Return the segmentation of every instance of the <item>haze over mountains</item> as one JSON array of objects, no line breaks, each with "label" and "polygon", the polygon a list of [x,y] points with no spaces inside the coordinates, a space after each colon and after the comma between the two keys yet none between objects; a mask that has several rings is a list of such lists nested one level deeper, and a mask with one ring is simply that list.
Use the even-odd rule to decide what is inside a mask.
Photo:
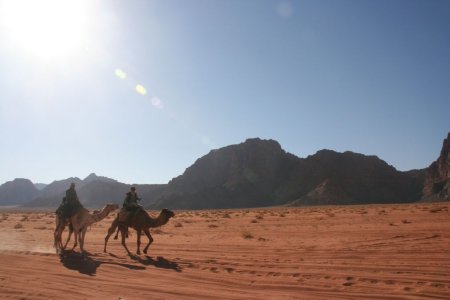
[{"label": "haze over mountains", "polygon": [[[350,152],[339,153],[331,150],[322,150],[305,158],[300,158],[283,150],[275,140],[248,139],[242,144],[232,145],[215,150],[200,158],[181,175],[173,179],[167,184],[154,184],[136,185],[144,206],[148,208],[199,209],[256,207],[282,205],[318,205],[343,204],[396,203],[442,200],[450,200],[450,132],[444,142],[439,158],[426,169],[401,172],[377,157]],[[86,207],[99,207],[109,203],[121,204],[130,186],[110,178],[91,174],[83,180],[75,177],[53,182],[38,189],[29,179],[16,179],[0,186],[0,205],[21,205],[27,207],[57,207],[70,183],[75,182],[79,198]]]}]

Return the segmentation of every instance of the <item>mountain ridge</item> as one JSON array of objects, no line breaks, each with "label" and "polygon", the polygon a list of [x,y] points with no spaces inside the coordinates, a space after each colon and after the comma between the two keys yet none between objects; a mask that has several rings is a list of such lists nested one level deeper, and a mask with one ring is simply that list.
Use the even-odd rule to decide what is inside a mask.
[{"label": "mountain ridge", "polygon": [[[443,148],[438,159],[427,168],[403,172],[399,171],[375,155],[366,155],[350,151],[340,152],[327,149],[320,150],[304,159],[285,151],[277,141],[270,139],[250,138],[241,143],[212,150],[207,154],[199,158],[180,175],[175,177],[166,184],[135,184],[142,199],[141,204],[147,208],[200,209],[254,207],[288,205],[364,204],[371,203],[397,203],[444,200],[450,199],[449,194],[449,134],[443,144]],[[56,180],[39,190],[28,180],[27,186],[33,185],[32,193],[25,196],[33,199],[26,201],[1,201],[7,195],[13,195],[8,190],[13,190],[9,183],[0,186],[0,203],[14,204],[29,207],[57,207],[71,182],[75,183],[81,202],[88,207],[99,207],[111,202],[121,204],[130,185],[110,178],[91,173],[84,179],[73,177],[61,180]]]}]

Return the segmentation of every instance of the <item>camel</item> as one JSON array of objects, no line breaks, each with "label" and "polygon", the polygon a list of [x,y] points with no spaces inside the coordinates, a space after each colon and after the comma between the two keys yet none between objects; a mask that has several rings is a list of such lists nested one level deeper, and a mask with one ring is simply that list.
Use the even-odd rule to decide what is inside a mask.
[{"label": "camel", "polygon": [[150,233],[149,228],[153,228],[161,226],[166,224],[169,220],[171,218],[175,216],[173,212],[167,209],[163,209],[156,219],[152,218],[144,209],[138,209],[134,214],[130,220],[122,221],[123,217],[121,215],[124,213],[120,212],[116,217],[111,225],[105,238],[104,250],[105,254],[108,241],[110,237],[116,230],[120,231],[121,235],[121,243],[127,252],[131,257],[131,254],[125,242],[125,239],[127,236],[129,226],[137,231],[137,249],[136,253],[139,255],[140,253],[141,235],[142,230],[145,233],[149,241],[145,247],[143,251],[146,255],[150,244],[154,241]]},{"label": "camel", "polygon": [[[87,228],[93,224],[102,220],[109,215],[109,213],[119,208],[118,204],[107,204],[100,212],[94,213],[90,213],[88,209],[83,208],[78,211],[75,215],[68,219],[62,220],[57,217],[56,220],[56,227],[54,235],[54,245],[58,252],[65,249],[70,239],[73,232],[75,232],[75,241],[72,250],[78,245],[78,239],[80,242],[80,250],[83,255],[84,253],[84,241]],[[64,246],[62,246],[62,233],[64,229],[69,223],[69,233],[68,237]]]}]

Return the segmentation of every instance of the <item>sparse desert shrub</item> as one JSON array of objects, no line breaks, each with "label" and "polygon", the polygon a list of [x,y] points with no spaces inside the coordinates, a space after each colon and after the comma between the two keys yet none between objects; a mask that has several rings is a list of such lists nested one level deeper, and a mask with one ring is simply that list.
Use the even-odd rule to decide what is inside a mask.
[{"label": "sparse desert shrub", "polygon": [[402,220],[402,223],[404,224],[408,224],[412,223],[412,222],[406,219]]},{"label": "sparse desert shrub", "polygon": [[252,239],[255,237],[252,235],[253,234],[247,231],[243,231],[245,232],[242,232],[242,237],[245,239]]},{"label": "sparse desert shrub", "polygon": [[261,215],[257,215],[255,218],[258,220],[262,220],[263,219],[263,215],[259,214]]},{"label": "sparse desert shrub", "polygon": [[20,221],[28,221],[28,219],[29,219],[27,215],[23,215]]},{"label": "sparse desert shrub", "polygon": [[161,229],[157,228],[151,231],[153,232],[151,233],[156,234],[163,234],[164,233]]},{"label": "sparse desert shrub", "polygon": [[280,213],[279,216],[280,217],[284,217],[287,216],[283,213]]},{"label": "sparse desert shrub", "polygon": [[251,223],[257,223],[259,222],[255,219],[251,220]]},{"label": "sparse desert shrub", "polygon": [[182,223],[178,222],[177,221],[174,225],[174,227],[183,227]]},{"label": "sparse desert shrub", "polygon": [[34,229],[40,230],[44,230],[48,228],[44,226],[36,226],[38,227],[34,227]]},{"label": "sparse desert shrub", "polygon": [[260,237],[259,236],[258,241],[264,242],[268,240],[267,239],[262,237]]},{"label": "sparse desert shrub", "polygon": [[225,215],[224,213],[222,217],[225,218],[231,218],[230,214],[229,213],[225,213]]},{"label": "sparse desert shrub", "polygon": [[213,224],[208,225],[209,228],[216,228],[220,226]]},{"label": "sparse desert shrub", "polygon": [[23,225],[21,223],[17,223],[14,227],[14,229],[19,229],[23,228]]}]

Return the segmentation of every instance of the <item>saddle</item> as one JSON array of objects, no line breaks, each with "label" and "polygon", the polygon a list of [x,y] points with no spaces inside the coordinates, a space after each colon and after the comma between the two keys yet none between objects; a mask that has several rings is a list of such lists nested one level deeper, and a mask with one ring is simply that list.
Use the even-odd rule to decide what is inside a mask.
[{"label": "saddle", "polygon": [[118,221],[121,223],[126,223],[131,220],[134,215],[139,211],[144,211],[143,207],[141,206],[137,206],[131,210],[126,208],[126,207],[121,208],[121,209],[118,214]]}]

